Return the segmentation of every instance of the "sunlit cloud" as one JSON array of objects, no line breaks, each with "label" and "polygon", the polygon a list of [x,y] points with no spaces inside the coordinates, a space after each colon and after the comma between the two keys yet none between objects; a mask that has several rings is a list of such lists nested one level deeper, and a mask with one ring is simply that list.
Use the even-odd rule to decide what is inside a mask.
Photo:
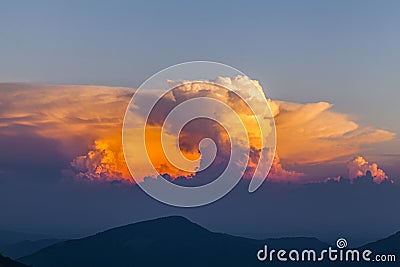
[{"label": "sunlit cloud", "polygon": [[[78,177],[90,179],[98,179],[113,180],[118,179],[131,180],[123,155],[121,132],[125,110],[134,92],[131,88],[91,86],[45,85],[15,84],[0,84],[1,95],[0,104],[0,135],[16,138],[24,138],[28,135],[37,136],[57,141],[59,151],[70,160],[68,162]],[[311,174],[296,172],[290,169],[295,166],[319,163],[322,164],[341,159],[346,166],[346,158],[352,158],[366,150],[372,144],[389,141],[395,138],[395,134],[388,131],[361,126],[346,115],[332,110],[332,104],[326,102],[303,104],[268,99],[276,123],[277,137],[277,152],[268,178],[275,181],[300,181]],[[183,130],[181,138],[182,152],[189,160],[201,157],[198,147],[198,141],[205,137],[213,138],[220,150],[216,160],[223,161],[229,153],[225,134],[217,126],[200,121]],[[158,121],[169,108],[178,102],[203,94],[221,96],[220,92],[213,90],[199,92],[190,88],[184,88],[167,97],[157,116],[153,116],[154,140],[159,140]],[[195,175],[199,165],[186,166],[190,171],[178,171],[156,150],[149,149],[154,153],[153,158],[161,173],[165,173],[175,177]],[[374,164],[366,163],[360,159],[352,161],[350,179],[369,169],[378,180],[386,179],[386,174]],[[259,90],[263,90],[257,82],[244,79],[220,77],[219,80],[238,90],[246,90],[246,84],[255,82]],[[247,116],[246,107],[241,105],[235,105],[242,118],[252,125],[252,118]],[[253,153],[249,157],[248,171],[251,172],[253,159],[257,159],[257,145],[253,145]],[[233,120],[221,112],[220,123],[228,123]],[[258,132],[248,131],[253,134],[250,138],[253,144],[257,144]],[[175,145],[173,136],[166,136],[166,140],[171,139],[170,146]],[[144,178],[149,171],[144,167],[140,172]],[[238,103],[232,98],[223,96],[227,102]],[[144,120],[142,114],[136,114],[136,120]],[[141,166],[140,155],[137,159],[137,165]],[[144,106],[147,99],[143,99]],[[241,142],[239,137],[236,142]]]},{"label": "sunlit cloud", "polygon": [[349,156],[356,154],[363,150],[369,144],[385,142],[394,139],[395,135],[394,133],[369,127],[361,127],[355,122],[349,119],[347,115],[336,112],[331,110],[332,104],[324,102],[305,104],[301,104],[279,101],[275,101],[278,110],[275,118],[277,130],[278,147],[280,156],[287,164],[296,165],[326,162],[340,157]]},{"label": "sunlit cloud", "polygon": [[116,137],[108,139],[99,139],[95,141],[92,147],[86,155],[78,156],[71,162],[71,166],[76,170],[78,178],[84,178],[92,180],[130,180],[130,174],[126,165],[122,149],[121,150],[120,138]]},{"label": "sunlit cloud", "polygon": [[352,180],[356,179],[358,177],[365,176],[368,171],[370,172],[373,177],[374,182],[379,183],[380,183],[385,180],[389,178],[388,177],[385,172],[381,169],[380,169],[376,163],[371,163],[371,164],[367,161],[361,156],[356,157],[347,163],[348,173],[348,177]]},{"label": "sunlit cloud", "polygon": [[[196,174],[198,169],[204,169],[207,155],[200,154],[199,147],[200,141],[206,138],[213,140],[216,146],[216,155],[212,168],[218,168],[222,165],[226,165],[229,160],[232,148],[237,148],[243,155],[243,166],[247,167],[244,177],[252,177],[259,161],[264,159],[260,156],[263,149],[268,149],[266,140],[263,147],[263,137],[259,128],[257,117],[265,121],[267,135],[272,133],[273,127],[269,123],[267,117],[271,118],[271,114],[266,110],[264,95],[258,96],[252,90],[259,90],[247,77],[239,76],[232,78],[219,78],[224,86],[218,85],[212,81],[205,83],[194,83],[180,82],[177,87],[171,80],[169,83],[173,89],[158,101],[147,118],[144,112],[148,106],[148,97],[158,99],[157,95],[149,93],[140,94],[134,106],[130,111],[129,117],[131,117],[127,131],[133,131],[126,140],[138,138],[134,131],[141,131],[144,120],[148,119],[146,126],[146,141],[148,157],[159,174],[167,173],[172,179],[186,174],[181,171],[186,170],[188,175]],[[171,132],[179,132],[180,122],[180,115],[175,116],[163,127],[167,117],[174,108],[189,100],[197,98],[213,99],[217,101],[208,101],[206,105],[193,105],[185,112],[191,114],[195,117],[206,112],[216,117],[215,121],[207,118],[199,118],[192,120],[183,127],[179,134],[179,142],[180,152],[176,145],[176,136]],[[146,155],[146,151],[138,151],[134,144],[126,144],[129,149],[128,161],[134,163],[144,161],[139,166],[145,166],[143,155]],[[195,164],[189,163],[177,164],[180,168],[174,166],[171,161],[179,160],[181,152],[188,159],[192,160],[201,159]],[[172,157],[168,158],[163,154],[173,151],[177,151]],[[140,173],[136,173],[135,180],[142,180],[146,175],[139,177]],[[249,158],[244,151],[250,147],[250,153]],[[163,147],[160,142],[163,137],[166,142]],[[241,98],[236,92],[241,89]],[[243,134],[243,127],[246,127],[246,134]],[[267,166],[267,162],[263,162],[262,166]],[[166,129],[162,134],[161,129]],[[229,130],[224,129],[228,126]]]},{"label": "sunlit cloud", "polygon": [[63,144],[64,149],[63,153],[74,156],[90,149],[96,139],[107,139],[120,133],[124,114],[127,104],[134,91],[128,88],[97,86],[77,86],[14,84],[0,84],[1,95],[0,116],[0,134],[10,136],[19,136],[23,134],[38,135],[45,138],[54,139]]}]

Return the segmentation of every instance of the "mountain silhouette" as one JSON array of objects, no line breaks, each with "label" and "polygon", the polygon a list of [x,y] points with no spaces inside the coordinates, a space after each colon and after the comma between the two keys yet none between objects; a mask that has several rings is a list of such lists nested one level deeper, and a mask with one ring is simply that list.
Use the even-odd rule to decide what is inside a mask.
[{"label": "mountain silhouette", "polygon": [[361,247],[360,249],[368,249],[374,252],[374,254],[386,255],[390,255],[394,254],[396,258],[396,262],[389,263],[389,262],[382,263],[378,263],[387,266],[399,266],[400,256],[400,231],[386,238],[373,242],[367,244]]},{"label": "mountain silhouette", "polygon": [[41,249],[51,245],[66,240],[60,239],[41,239],[39,240],[33,240],[35,241],[27,240],[21,241],[11,245],[1,248],[0,252],[5,256],[12,258],[18,258],[32,254],[40,250]]},{"label": "mountain silhouette", "polygon": [[[88,237],[60,242],[46,247],[31,255],[20,258],[17,260],[35,267],[96,267],[161,266],[266,266],[305,266],[381,266],[383,263],[371,262],[330,262],[326,257],[324,262],[279,262],[275,256],[275,261],[259,262],[256,256],[257,252],[267,244],[269,248],[277,251],[281,249],[289,250],[296,249],[300,251],[304,249],[312,249],[318,252],[329,247],[329,245],[315,238],[301,237],[274,238],[259,240],[229,235],[222,233],[214,233],[183,217],[171,216],[127,225],[111,229]],[[398,260],[400,248],[400,232],[378,241],[367,244],[359,248],[361,252],[366,249],[370,249],[373,253],[371,257],[378,254],[395,254]],[[399,266],[394,263],[385,263],[384,266]]]},{"label": "mountain silhouette", "polygon": [[228,235],[221,233],[214,233],[182,217],[172,216],[128,225],[111,229],[89,237],[61,242],[45,248],[29,256],[19,258],[21,262],[37,267],[91,267],[111,266],[115,267],[138,266],[257,266],[264,264],[257,260],[256,254],[258,250],[262,249],[266,243],[275,249],[283,248],[288,249],[312,248],[318,250],[329,246],[315,238],[279,238],[264,240],[258,240]]},{"label": "mountain silhouette", "polygon": [[[395,267],[399,267],[400,251],[400,232],[398,232],[386,238],[373,242],[372,242],[357,248],[361,255],[363,251],[367,249],[373,252],[370,257],[371,261],[367,262],[368,261],[350,262],[334,262],[336,263],[328,262],[324,262],[321,266],[339,266],[370,267],[378,266]],[[390,255],[395,255],[395,261],[391,261],[379,262],[375,261],[375,256],[379,254],[380,258],[383,255],[387,256]]]},{"label": "mountain silhouette", "polygon": [[0,267],[28,267],[28,266],[19,262],[17,262],[7,257],[5,257],[0,254]]}]

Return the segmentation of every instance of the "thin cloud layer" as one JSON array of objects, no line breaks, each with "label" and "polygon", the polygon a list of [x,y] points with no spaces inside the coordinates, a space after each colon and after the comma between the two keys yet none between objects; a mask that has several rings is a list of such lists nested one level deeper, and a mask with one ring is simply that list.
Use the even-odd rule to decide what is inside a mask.
[{"label": "thin cloud layer", "polygon": [[79,153],[85,152],[93,145],[95,140],[111,138],[121,132],[123,117],[127,104],[134,91],[129,88],[94,86],[37,85],[23,84],[0,84],[1,97],[0,102],[0,134],[6,136],[38,135],[44,138],[53,139],[62,144],[64,154],[75,157]]},{"label": "thin cloud layer", "polygon": [[355,122],[349,119],[347,115],[335,112],[331,110],[332,104],[324,102],[305,104],[301,104],[279,101],[273,101],[276,105],[276,115],[275,119],[277,130],[277,143],[280,156],[286,164],[293,165],[311,164],[325,162],[342,157],[357,154],[365,149],[368,145],[392,140],[396,136],[392,132],[376,129],[369,127],[362,127]]}]

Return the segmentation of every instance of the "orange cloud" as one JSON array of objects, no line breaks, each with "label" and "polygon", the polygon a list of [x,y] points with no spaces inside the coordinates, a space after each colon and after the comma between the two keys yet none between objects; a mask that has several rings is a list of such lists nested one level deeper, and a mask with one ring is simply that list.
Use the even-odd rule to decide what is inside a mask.
[{"label": "orange cloud", "polygon": [[[183,127],[179,137],[179,144],[180,152],[175,145],[175,138],[167,139],[171,141],[168,148],[163,147],[161,143],[161,135],[162,127],[167,117],[173,109],[188,100],[200,97],[208,97],[227,104],[239,117],[247,131],[250,147],[250,154],[252,168],[248,168],[246,175],[250,177],[254,174],[254,170],[260,160],[260,152],[262,139],[257,120],[247,103],[233,91],[229,91],[224,87],[212,83],[197,82],[193,83],[185,83],[176,87],[165,95],[156,104],[149,115],[145,133],[147,150],[148,155],[158,173],[164,174],[165,173],[174,178],[181,176],[190,176],[194,175],[204,162],[203,156],[199,151],[199,145],[201,140],[208,138],[215,142],[217,149],[217,154],[214,160],[214,164],[219,165],[228,163],[231,151],[231,145],[242,146],[241,142],[245,138],[238,129],[242,125],[235,125],[228,134],[225,128],[226,124],[233,124],[237,123],[230,112],[211,102],[207,107],[201,106],[197,107],[191,106],[189,111],[196,115],[197,109],[204,109],[213,110],[214,114],[218,114],[218,122],[204,118],[198,118],[191,121]],[[193,161],[199,159],[196,164],[188,164],[183,160],[177,161],[181,152],[186,159]],[[173,117],[172,121],[166,128],[177,127],[178,122]],[[139,108],[133,112],[138,115],[141,110],[140,101],[135,106]],[[176,149],[176,152],[173,157],[167,158],[165,152],[172,154]],[[139,161],[138,157],[130,159],[134,162]],[[171,160],[178,164],[175,165],[170,162]],[[163,134],[168,135],[168,130]],[[233,139],[234,144],[230,144]]]},{"label": "orange cloud", "polygon": [[128,169],[126,165],[121,145],[121,139],[119,134],[114,137],[109,139],[99,139],[95,141],[92,147],[86,155],[78,156],[71,162],[71,166],[77,171],[77,177],[93,180],[126,180],[130,181],[132,180]]},{"label": "orange cloud", "polygon": [[276,114],[275,119],[277,131],[277,145],[279,150],[280,156],[286,164],[293,165],[299,165],[326,162],[340,157],[353,155],[358,153],[364,149],[369,144],[384,142],[394,139],[395,134],[389,131],[379,130],[368,127],[361,127],[355,122],[349,119],[347,115],[335,112],[331,110],[332,104],[324,102],[306,104],[302,104],[280,101],[273,101],[275,104]]},{"label": "orange cloud", "polygon": [[16,136],[21,134],[20,128],[23,127],[25,132],[30,132],[46,138],[54,139],[62,143],[64,148],[63,153],[72,156],[91,148],[95,140],[111,138],[120,134],[124,115],[127,104],[135,90],[128,88],[97,86],[37,85],[12,83],[13,84],[0,83],[1,98],[0,113],[0,134]]},{"label": "orange cloud", "polygon": [[[71,164],[78,176],[93,179],[131,179],[124,160],[122,149],[121,131],[124,114],[134,90],[129,88],[94,86],[80,86],[9,84],[0,84],[2,95],[0,109],[0,135],[20,136],[22,125],[26,134],[30,132],[40,136],[59,141],[63,146],[63,152],[71,158]],[[392,140],[396,136],[392,132],[360,126],[346,115],[331,110],[332,105],[326,102],[302,104],[267,99],[276,122],[278,158],[277,154],[268,179],[301,181],[304,174],[288,170],[291,166],[326,162],[347,156],[353,156],[363,151],[371,144]],[[150,138],[160,139],[159,124],[156,120],[164,118],[162,114],[175,105],[191,97],[205,94],[218,97],[235,108],[241,118],[248,125],[252,147],[248,168],[249,173],[254,167],[259,149],[259,133],[252,131],[254,120],[249,114],[246,105],[241,104],[231,95],[227,95],[217,90],[200,91],[193,88],[182,88],[164,99],[164,104],[160,106],[160,116],[154,116],[153,130],[149,130]],[[225,150],[226,142],[223,132],[211,124],[205,127],[205,122],[199,122],[182,131],[181,141],[182,152],[187,159],[194,160],[199,158],[198,141],[205,137],[213,138],[219,146],[222,159],[226,155]],[[174,176],[189,176],[194,174],[200,163],[189,164],[184,168],[192,171],[177,171],[157,150],[150,147],[150,151],[156,151],[151,156],[161,173],[170,173]],[[242,78],[224,78],[219,78],[229,87],[244,91],[251,99],[251,94],[245,90],[252,81]],[[166,135],[167,145],[175,146],[175,137]],[[229,123],[233,119],[221,112],[220,121]],[[137,165],[140,166],[143,159],[143,151],[137,151]],[[149,170],[144,167],[139,172],[144,178]],[[380,170],[376,167],[376,176],[382,177]],[[142,120],[141,114],[137,114],[136,120]],[[374,165],[368,165],[368,169],[374,170]],[[239,135],[235,142],[242,142]],[[261,86],[256,82],[258,90],[262,90]],[[150,145],[158,146],[156,142]],[[143,98],[143,104],[147,103]]]}]

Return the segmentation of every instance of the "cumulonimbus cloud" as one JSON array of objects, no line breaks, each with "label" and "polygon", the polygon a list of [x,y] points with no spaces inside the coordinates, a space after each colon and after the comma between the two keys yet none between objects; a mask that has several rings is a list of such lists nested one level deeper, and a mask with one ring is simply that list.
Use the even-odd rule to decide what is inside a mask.
[{"label": "cumulonimbus cloud", "polygon": [[[129,88],[93,86],[71,86],[16,84],[3,84],[0,87],[2,94],[0,109],[0,135],[17,137],[21,135],[18,129],[22,126],[26,127],[25,135],[31,133],[46,138],[57,140],[63,147],[62,153],[67,154],[71,159],[71,165],[79,177],[85,177],[91,179],[123,179],[130,180],[130,176],[123,158],[121,134],[122,123],[125,111],[134,90]],[[275,118],[277,134],[277,150],[279,154],[275,158],[269,177],[273,180],[300,181],[306,174],[290,171],[291,166],[303,165],[328,162],[339,158],[354,157],[372,144],[391,140],[395,137],[394,133],[369,127],[362,127],[346,115],[332,110],[332,104],[324,102],[304,104],[268,99],[273,114]],[[244,79],[220,77],[223,81],[239,90],[246,87],[249,82],[254,83],[248,79]],[[176,97],[188,98],[196,92],[189,90],[182,90],[170,100],[175,101]],[[194,157],[198,156],[198,152],[188,144],[186,152]],[[221,141],[221,148],[224,143],[221,135],[217,130],[212,137]],[[258,88],[262,90],[261,86],[257,83]],[[142,119],[138,113],[138,119]]]}]

